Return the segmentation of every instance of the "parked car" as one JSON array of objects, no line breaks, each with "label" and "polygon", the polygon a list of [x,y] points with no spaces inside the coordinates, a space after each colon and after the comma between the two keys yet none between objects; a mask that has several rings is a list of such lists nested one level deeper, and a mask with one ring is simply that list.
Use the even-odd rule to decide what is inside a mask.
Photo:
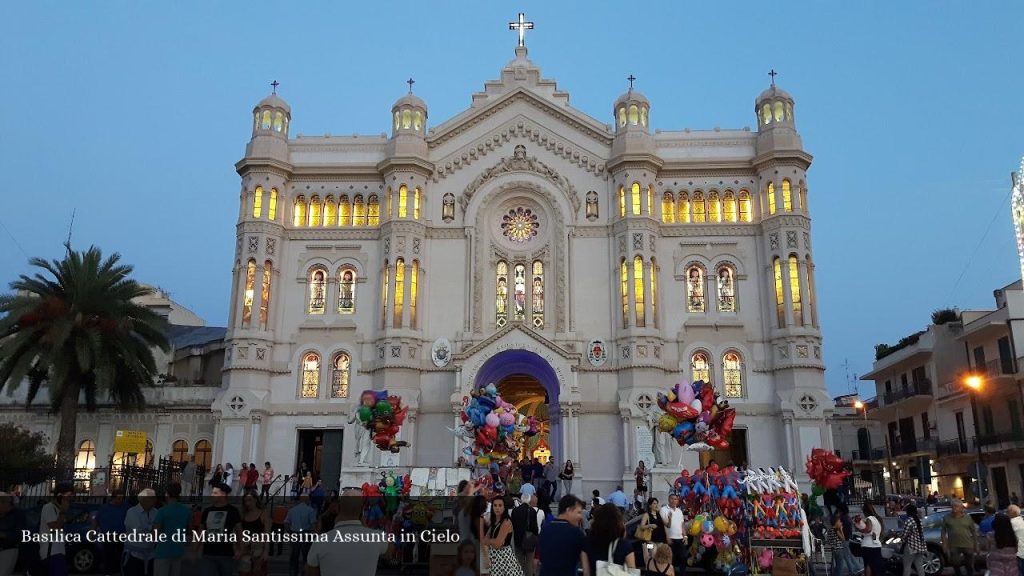
[{"label": "parked car", "polygon": [[[941,540],[941,530],[943,521],[951,512],[950,508],[927,515],[922,521],[922,529],[927,549],[924,567],[924,572],[929,575],[940,574],[948,564],[948,560],[942,549]],[[883,548],[883,554],[886,558],[890,572],[897,574],[902,574],[902,529],[890,531],[883,536]],[[980,524],[985,512],[979,508],[965,511],[976,524]],[[984,538],[981,543],[983,553],[976,555],[975,560],[976,566],[984,570],[985,562],[985,543]]]},{"label": "parked car", "polygon": [[[66,516],[67,520],[64,528],[67,533],[81,534],[81,542],[73,543],[67,543],[65,554],[70,570],[77,573],[91,573],[97,564],[98,552],[96,544],[86,541],[85,534],[91,527],[91,520],[99,508],[99,504],[83,502],[72,502]],[[28,569],[31,562],[39,557],[39,545],[35,543],[25,543],[20,548],[18,566],[15,572]],[[26,527],[33,532],[38,532],[42,505],[24,510]]]}]

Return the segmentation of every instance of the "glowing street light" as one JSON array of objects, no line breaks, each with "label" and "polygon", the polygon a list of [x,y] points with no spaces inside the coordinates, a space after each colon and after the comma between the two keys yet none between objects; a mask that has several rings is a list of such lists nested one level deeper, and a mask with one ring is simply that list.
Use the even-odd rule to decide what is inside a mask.
[{"label": "glowing street light", "polygon": [[971,402],[972,416],[974,423],[975,443],[977,455],[977,465],[978,497],[983,503],[985,499],[984,489],[988,479],[986,470],[985,478],[981,478],[982,474],[982,454],[980,430],[977,413],[976,398],[979,393],[983,390],[985,383],[984,377],[976,373],[964,375],[963,384],[969,392]]},{"label": "glowing street light", "polygon": [[984,385],[984,379],[980,376],[976,374],[972,374],[965,377],[964,381],[964,385],[972,390],[976,392],[980,392]]}]

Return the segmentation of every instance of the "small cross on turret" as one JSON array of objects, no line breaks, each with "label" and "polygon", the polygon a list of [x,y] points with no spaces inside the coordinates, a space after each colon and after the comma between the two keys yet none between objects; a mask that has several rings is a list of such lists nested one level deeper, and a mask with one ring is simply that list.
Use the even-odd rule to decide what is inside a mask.
[{"label": "small cross on turret", "polygon": [[773,69],[772,68],[768,74],[771,78],[771,86],[775,86],[775,77],[778,73]]},{"label": "small cross on turret", "polygon": [[276,95],[276,88],[281,84],[277,81],[275,80],[271,82],[272,89],[272,93]]}]

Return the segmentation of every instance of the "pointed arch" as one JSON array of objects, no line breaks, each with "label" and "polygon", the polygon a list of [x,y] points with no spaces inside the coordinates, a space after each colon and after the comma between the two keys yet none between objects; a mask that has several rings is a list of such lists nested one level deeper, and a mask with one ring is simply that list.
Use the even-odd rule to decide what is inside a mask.
[{"label": "pointed arch", "polygon": [[413,206],[413,219],[418,220],[420,219],[421,207],[421,200],[422,192],[420,187],[416,187],[414,191]]},{"label": "pointed arch", "polygon": [[670,224],[675,222],[675,204],[672,192],[667,191],[663,194],[661,207],[662,213],[662,222],[665,223]]},{"label": "pointed arch", "polygon": [[812,326],[818,327],[818,320],[816,310],[814,276],[814,265],[809,254],[805,258],[807,298],[807,305],[809,312]]},{"label": "pointed arch", "polygon": [[725,396],[731,398],[740,398],[744,397],[743,367],[742,356],[736,350],[729,350],[722,356],[723,383]]},{"label": "pointed arch", "polygon": [[382,320],[381,324],[382,328],[386,327],[388,312],[389,287],[390,283],[389,273],[390,273],[389,263],[387,259],[385,259],[383,269],[383,281],[381,290],[382,316]]},{"label": "pointed arch", "polygon": [[534,260],[532,267],[532,283],[531,287],[532,295],[531,310],[533,326],[538,329],[544,327],[544,266],[543,262],[539,260]]},{"label": "pointed arch", "polygon": [[804,213],[808,213],[806,185],[801,181],[798,188],[798,209],[802,210]]},{"label": "pointed arch", "polygon": [[300,195],[295,198],[293,208],[293,226],[298,227],[305,226],[306,221],[307,205],[304,196]]},{"label": "pointed arch", "polygon": [[339,352],[334,355],[332,362],[331,389],[331,398],[349,398],[349,393],[351,358],[347,352]]},{"label": "pointed arch", "polygon": [[633,266],[633,274],[634,304],[636,320],[635,327],[645,327],[645,298],[644,263],[642,257],[638,255],[634,257]]},{"label": "pointed arch", "polygon": [[526,293],[527,289],[526,268],[524,264],[519,263],[514,265],[513,270],[513,319],[520,321],[525,320],[526,316]]},{"label": "pointed arch", "polygon": [[741,190],[739,194],[739,221],[747,223],[752,222],[752,209],[750,193],[746,190]]},{"label": "pointed arch", "polygon": [[309,351],[302,356],[300,375],[300,394],[301,398],[314,399],[319,397],[321,358],[317,352]]},{"label": "pointed arch", "polygon": [[357,272],[350,266],[342,266],[338,271],[338,282],[339,286],[338,301],[338,312],[342,314],[353,314],[355,311],[355,303]]},{"label": "pointed arch", "polygon": [[259,219],[262,214],[263,194],[263,190],[262,186],[257,186],[255,189],[254,194],[252,216],[255,219]]},{"label": "pointed arch", "polygon": [[322,209],[323,207],[321,199],[318,195],[313,195],[310,200],[309,209],[309,215],[307,225],[310,227],[318,227],[322,225]]},{"label": "pointed arch", "polygon": [[392,202],[393,198],[393,193],[391,187],[388,187],[386,193],[386,215],[388,219],[392,219],[392,214],[393,206]]},{"label": "pointed arch", "polygon": [[652,320],[654,328],[659,328],[658,303],[657,278],[657,268],[655,259],[652,256],[650,263],[650,269],[649,273],[650,283],[650,290],[651,312]]},{"label": "pointed arch", "polygon": [[687,192],[679,192],[677,199],[677,221],[680,223],[689,223],[691,220],[689,198]]},{"label": "pointed arch", "polygon": [[737,222],[737,207],[734,193],[730,190],[725,192],[723,199],[723,220],[729,223],[733,223]]},{"label": "pointed arch", "polygon": [[648,185],[646,189],[646,203],[647,215],[654,217],[653,203],[654,191],[653,185]]}]

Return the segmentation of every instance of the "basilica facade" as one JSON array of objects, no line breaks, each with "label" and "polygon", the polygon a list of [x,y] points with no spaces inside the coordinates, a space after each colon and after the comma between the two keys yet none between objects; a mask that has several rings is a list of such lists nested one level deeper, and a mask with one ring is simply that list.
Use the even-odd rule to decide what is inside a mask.
[{"label": "basilica facade", "polygon": [[[825,387],[816,299],[806,172],[812,162],[796,129],[793,98],[773,84],[755,99],[756,129],[651,131],[653,105],[632,87],[611,104],[607,124],[570,106],[568,93],[547,79],[520,46],[497,80],[487,81],[464,111],[440,123],[429,122],[428,105],[410,91],[380,116],[390,124],[390,136],[290,136],[291,108],[274,92],[253,109],[251,139],[236,169],[242,179],[223,383],[213,407],[218,420],[213,449],[215,461],[310,462],[330,484],[360,482],[371,467],[450,467],[465,449],[450,431],[472,389],[492,382],[523,412],[543,419],[542,444],[531,446],[546,458],[573,461],[584,488],[609,486],[627,479],[640,458],[667,470],[696,465],[698,455],[665,445],[654,453],[650,425],[656,394],[681,381],[710,380],[738,411],[731,447],[710,457],[739,464],[801,468],[813,447],[831,448],[830,403]],[[364,448],[351,416],[363,389],[388,390],[411,408],[399,438],[411,444],[397,455]]]}]

